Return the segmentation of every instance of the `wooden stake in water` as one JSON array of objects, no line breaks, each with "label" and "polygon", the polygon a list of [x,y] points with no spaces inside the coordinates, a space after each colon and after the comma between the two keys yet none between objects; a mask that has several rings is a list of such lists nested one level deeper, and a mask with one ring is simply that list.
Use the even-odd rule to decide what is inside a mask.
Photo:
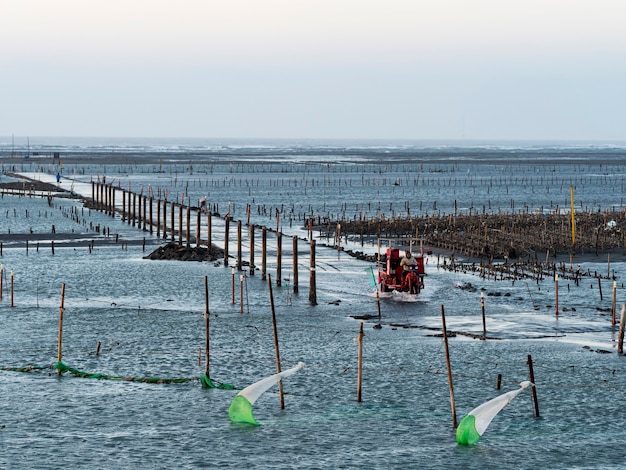
[{"label": "wooden stake in water", "polygon": [[536,386],[534,386],[535,382],[533,367],[533,363],[531,355],[528,356],[527,362],[529,370],[529,381],[533,384],[531,392],[532,396],[534,412],[536,418],[540,417],[536,388]]},{"label": "wooden stake in water", "polygon": [[612,325],[616,325],[616,290],[617,286],[616,281],[613,282],[612,299]]},{"label": "wooden stake in water", "polygon": [[10,273],[10,307],[14,307],[14,274],[12,270]]},{"label": "wooden stake in water", "polygon": [[225,217],[224,239],[224,265],[228,267],[228,255],[229,235],[229,227],[230,221],[229,216]]},{"label": "wooden stake in water", "polygon": [[237,223],[237,269],[240,270],[242,269],[242,224],[241,220],[238,220]]},{"label": "wooden stake in water", "polygon": [[231,282],[232,298],[232,302],[231,302],[234,306],[235,302],[235,268],[231,268],[231,278],[232,278]]},{"label": "wooden stake in water", "polygon": [[446,359],[448,380],[449,384],[450,399],[453,423],[453,427],[456,428],[457,424],[456,412],[454,394],[454,389],[451,368],[447,335],[446,323],[445,318],[444,308],[443,303],[440,307],[441,311],[442,321],[442,329],[444,344]]},{"label": "wooden stake in water", "polygon": [[255,257],[254,252],[254,234],[255,228],[254,224],[249,224],[249,241],[250,245],[249,262],[249,269],[250,275],[254,275],[255,266],[254,265],[255,261],[254,260]]},{"label": "wooden stake in water", "polygon": [[316,273],[315,269],[316,264],[315,257],[315,250],[316,242],[313,238],[310,243],[310,278],[309,287],[309,301],[311,305],[317,305],[316,288]]},{"label": "wooden stake in water", "polygon": [[205,323],[205,373],[208,379],[210,377],[209,372],[209,368],[210,334],[210,321],[209,319],[210,315],[209,310],[209,300],[208,281],[208,277],[204,275],[205,304],[205,309],[204,313]]},{"label": "wooden stake in water", "polygon": [[622,306],[620,321],[620,324],[618,340],[618,353],[623,354],[623,348],[624,332],[626,320],[626,303],[623,303]]},{"label": "wooden stake in water", "polygon": [[[63,324],[64,304],[65,284],[63,283],[62,285],[60,307],[59,316],[58,347],[57,361],[60,362],[62,361],[62,344]],[[57,368],[58,376],[62,372]]]},{"label": "wooden stake in water", "polygon": [[240,295],[240,313],[242,314],[244,310],[243,307],[244,302],[243,287],[244,279],[244,275],[240,275],[239,291]]},{"label": "wooden stake in water", "polygon": [[293,292],[298,294],[298,282],[299,284],[298,275],[298,246],[297,242],[298,240],[297,236],[293,236],[292,241],[292,250],[293,276],[292,274],[293,280]]},{"label": "wooden stake in water", "polygon": [[261,276],[262,280],[265,280],[267,275],[266,273],[267,263],[267,258],[266,260],[267,252],[267,231],[265,226],[263,226],[262,229],[262,263]]},{"label": "wooden stake in water", "polygon": [[281,287],[282,281],[282,233],[278,231],[276,240],[277,244],[277,251],[276,270],[277,274],[276,285]]},{"label": "wooden stake in water", "polygon": [[357,380],[357,401],[360,402],[362,401],[362,343],[364,334],[363,331],[363,322],[361,322],[360,325],[358,340],[358,357]]},{"label": "wooden stake in water", "polygon": [[485,307],[485,303],[484,294],[481,290],[481,307],[482,313],[483,333],[483,339],[486,339],[486,326]]},{"label": "wooden stake in water", "polygon": [[[277,373],[281,373],[281,363],[280,358],[278,337],[274,303],[272,287],[271,279],[271,275],[267,274],[267,281],[269,289],[272,320],[274,336],[274,343],[275,347],[276,361]],[[284,410],[284,396],[283,391],[282,380],[278,382],[279,395],[280,399],[280,408]]]},{"label": "wooden stake in water", "polygon": [[558,288],[559,284],[558,283],[558,275],[555,275],[555,315],[558,316],[559,314],[559,305]]}]

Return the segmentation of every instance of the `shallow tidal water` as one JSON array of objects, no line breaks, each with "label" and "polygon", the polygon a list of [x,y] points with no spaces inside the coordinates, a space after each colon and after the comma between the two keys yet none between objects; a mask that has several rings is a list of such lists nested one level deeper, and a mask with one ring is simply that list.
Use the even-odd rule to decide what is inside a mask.
[{"label": "shallow tidal water", "polygon": [[[579,287],[562,282],[559,302],[566,310],[554,316],[555,282],[549,278],[538,283],[484,280],[470,274],[450,273],[437,267],[437,256],[428,256],[426,287],[417,301],[386,294],[381,301],[381,317],[364,321],[362,403],[356,401],[358,315],[376,315],[378,310],[369,272],[371,265],[320,245],[317,252],[317,306],[310,305],[308,298],[308,246],[303,241],[299,249],[299,293],[292,290],[290,249],[285,253],[282,285],[276,285],[275,253],[268,255],[283,370],[303,360],[305,368],[284,380],[285,409],[281,411],[276,387],[263,395],[253,407],[259,427],[230,423],[227,412],[236,390],[203,389],[197,379],[181,384],[155,384],[118,380],[88,379],[56,374],[61,286],[65,284],[62,355],[65,363],[82,371],[129,377],[198,378],[204,371],[197,352],[205,346],[204,277],[208,277],[210,314],[210,372],[213,379],[244,387],[276,371],[269,288],[258,272],[244,279],[243,314],[238,284],[232,304],[231,269],[220,264],[148,261],[141,245],[97,245],[93,250],[59,243],[53,256],[49,248],[5,243],[0,261],[4,266],[3,297],[0,301],[0,367],[50,366],[28,372],[0,370],[0,467],[5,468],[393,468],[622,468],[626,460],[624,417],[626,362],[615,352],[619,326],[610,324],[611,280],[603,279],[604,297],[601,301],[595,280],[585,280]],[[53,223],[58,233],[89,231],[64,215],[74,207],[84,220],[109,226],[125,240],[151,236],[96,211],[83,211],[77,201],[62,200],[49,207],[45,199],[4,196],[0,201],[0,233],[46,232]],[[441,306],[445,309],[447,329],[459,333],[448,340],[458,421],[473,408],[528,379],[527,356],[532,355],[541,417],[534,417],[530,393],[524,391],[496,417],[476,446],[458,446],[454,438],[444,344],[441,336]],[[486,298],[487,342],[464,335],[482,333],[480,289]],[[620,306],[624,260],[615,256],[610,266],[617,279]],[[585,270],[606,272],[605,256],[580,263]],[[219,201],[222,208],[242,195],[236,183]],[[14,307],[9,306],[9,272],[15,273]],[[138,179],[156,186],[161,174],[142,173]],[[276,207],[283,191],[279,182],[274,199]],[[494,389],[498,373],[503,377],[501,390]],[[111,166],[106,173],[122,178]],[[587,187],[587,194],[601,194]]]}]

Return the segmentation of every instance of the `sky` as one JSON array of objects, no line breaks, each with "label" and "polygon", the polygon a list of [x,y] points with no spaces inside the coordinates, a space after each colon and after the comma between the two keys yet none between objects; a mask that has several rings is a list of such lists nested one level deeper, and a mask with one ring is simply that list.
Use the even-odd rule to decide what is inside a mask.
[{"label": "sky", "polygon": [[395,139],[570,140],[625,141],[626,131],[626,0],[613,0],[111,0],[0,0],[0,136],[156,137],[334,139]]}]

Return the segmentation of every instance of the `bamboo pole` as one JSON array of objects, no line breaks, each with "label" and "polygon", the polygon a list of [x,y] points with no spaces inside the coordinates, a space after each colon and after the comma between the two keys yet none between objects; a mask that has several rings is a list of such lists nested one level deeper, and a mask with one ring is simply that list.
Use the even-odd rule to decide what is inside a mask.
[{"label": "bamboo pole", "polygon": [[178,242],[179,246],[182,246],[183,230],[183,209],[184,199],[180,205],[179,204],[178,219]]},{"label": "bamboo pole", "polygon": [[244,275],[240,275],[239,281],[240,280],[239,286],[240,300],[240,314],[242,314],[244,310],[243,306],[244,306],[243,284],[244,282]]},{"label": "bamboo pole", "polygon": [[[275,347],[276,361],[277,373],[281,373],[281,365],[280,358],[278,337],[276,320],[274,302],[273,296],[271,279],[271,275],[267,274],[267,280],[269,289],[272,320],[274,336],[274,343]],[[278,382],[280,402],[280,408],[284,410],[284,396],[283,391],[282,380]]]},{"label": "bamboo pole", "polygon": [[558,289],[559,291],[559,285],[558,283],[559,279],[558,275],[555,275],[555,315],[558,316],[559,314],[559,294]]},{"label": "bamboo pole", "polygon": [[267,264],[266,255],[267,257],[267,233],[266,228],[264,225],[262,228],[262,263],[261,276],[262,280],[266,280],[266,276],[267,276],[266,272]]},{"label": "bamboo pole", "polygon": [[237,269],[240,270],[242,269],[242,224],[241,220],[238,220],[237,223]]},{"label": "bamboo pole", "polygon": [[254,224],[249,224],[249,234],[250,248],[249,269],[250,275],[254,275],[255,268],[254,263],[254,256],[255,258],[254,249],[254,234],[255,228]]},{"label": "bamboo pole", "polygon": [[156,237],[160,239],[160,235],[161,231],[160,228],[161,220],[161,198],[157,199],[156,216],[157,217],[156,224]]},{"label": "bamboo pole", "polygon": [[618,353],[623,354],[623,348],[624,332],[626,320],[626,303],[623,303],[622,306],[620,321],[620,324],[618,340]]},{"label": "bamboo pole", "polygon": [[442,323],[442,328],[445,351],[449,386],[451,409],[452,413],[453,427],[456,428],[457,424],[456,412],[454,394],[454,390],[452,374],[450,360],[448,343],[445,316],[443,303],[440,307],[441,311]]},{"label": "bamboo pole", "polygon": [[311,305],[317,305],[316,288],[316,277],[315,264],[316,266],[315,257],[315,250],[316,242],[313,238],[310,243],[310,271],[309,294],[309,301]]},{"label": "bamboo pole", "polygon": [[533,384],[531,392],[533,402],[533,406],[535,417],[540,417],[536,388],[533,367],[533,363],[531,355],[528,355],[527,363],[529,370],[529,381]]},{"label": "bamboo pole", "polygon": [[276,280],[276,285],[281,287],[282,281],[282,233],[277,231],[277,240],[276,238],[277,246],[277,260],[276,273],[277,271]]},{"label": "bamboo pole", "polygon": [[205,324],[205,372],[206,376],[210,379],[209,369],[210,347],[210,323],[209,300],[208,281],[208,277],[204,275],[205,304],[205,310],[204,314]]},{"label": "bamboo pole", "polygon": [[175,242],[175,203],[173,200],[170,204],[170,210],[171,228],[171,232],[170,236],[171,242]]},{"label": "bamboo pole", "polygon": [[212,212],[208,210],[207,215],[207,246],[209,250],[211,249],[212,245]]},{"label": "bamboo pole", "polygon": [[[60,362],[62,361],[62,345],[63,325],[64,303],[65,287],[65,283],[62,284],[60,307],[59,314],[59,319],[58,342],[58,350],[57,361]],[[57,370],[58,375],[62,375],[60,369]]]},{"label": "bamboo pole", "polygon": [[10,307],[14,307],[15,306],[14,301],[14,274],[12,270],[10,273]]},{"label": "bamboo pole", "polygon": [[299,283],[298,276],[298,241],[297,236],[292,236],[292,253],[293,275],[293,292],[297,294],[299,289],[298,284]]},{"label": "bamboo pole", "polygon": [[236,304],[235,303],[235,267],[231,268],[231,282],[232,300],[232,305]]},{"label": "bamboo pole", "polygon": [[200,248],[201,238],[201,211],[197,210],[196,223],[196,230],[195,234],[196,242],[196,248]]},{"label": "bamboo pole", "polygon": [[483,333],[483,339],[487,340],[486,339],[486,326],[485,307],[485,303],[484,292],[481,291],[481,309],[482,313]]},{"label": "bamboo pole", "polygon": [[612,297],[612,310],[611,308],[612,314],[612,325],[616,325],[616,290],[617,286],[616,281],[613,282]]},{"label": "bamboo pole", "polygon": [[360,402],[362,401],[362,345],[364,333],[363,332],[363,322],[360,322],[360,325],[358,339],[358,355],[357,378],[357,401]]},{"label": "bamboo pole", "polygon": [[224,239],[224,265],[228,267],[228,255],[229,235],[229,230],[230,220],[229,216],[225,217]]}]

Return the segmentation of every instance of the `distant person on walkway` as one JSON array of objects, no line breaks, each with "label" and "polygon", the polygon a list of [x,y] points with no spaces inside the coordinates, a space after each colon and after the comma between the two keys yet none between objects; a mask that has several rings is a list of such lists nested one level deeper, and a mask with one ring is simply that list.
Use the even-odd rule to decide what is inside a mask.
[{"label": "distant person on walkway", "polygon": [[399,265],[403,268],[402,277],[403,282],[406,276],[411,270],[413,268],[417,265],[417,261],[409,250],[407,250],[404,257],[402,259]]},{"label": "distant person on walkway", "polygon": [[58,172],[56,176],[57,183],[60,183],[61,177],[60,173]]}]

